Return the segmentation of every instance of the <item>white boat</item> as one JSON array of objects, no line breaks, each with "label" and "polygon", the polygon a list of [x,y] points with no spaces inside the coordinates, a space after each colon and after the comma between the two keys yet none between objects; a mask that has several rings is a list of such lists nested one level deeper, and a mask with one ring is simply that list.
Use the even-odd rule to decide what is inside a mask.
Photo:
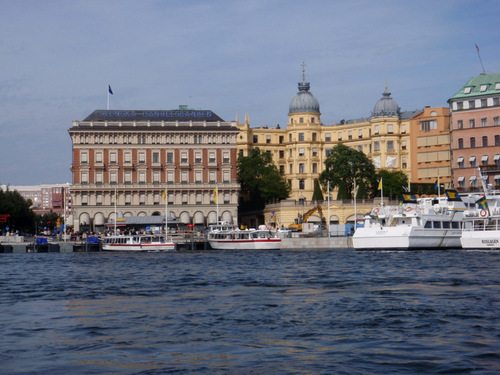
[{"label": "white boat", "polygon": [[114,236],[109,236],[104,238],[102,242],[102,250],[105,251],[170,251],[175,250],[176,246],[174,242],[170,241],[163,235],[118,235]]},{"label": "white boat", "polygon": [[466,211],[464,221],[468,223],[464,228],[461,239],[461,244],[464,249],[500,249],[500,192],[486,186],[485,181],[479,168],[480,179],[483,186],[484,194],[478,197],[473,208]]},{"label": "white boat", "polygon": [[207,235],[207,239],[210,245],[213,249],[242,250],[276,250],[281,248],[281,242],[282,240],[277,231],[268,229],[264,226],[260,226],[259,229],[248,229],[242,230],[236,225],[225,222],[219,222],[218,224],[209,226],[209,231]]},{"label": "white boat", "polygon": [[416,199],[412,194],[403,194],[403,203],[398,206],[381,206],[373,208],[370,214],[365,217],[364,226],[356,229],[353,238],[353,247],[358,250],[389,249],[388,250],[461,248],[461,237],[464,212],[467,208],[466,204],[455,190],[445,190],[446,197],[432,198],[422,198]]}]

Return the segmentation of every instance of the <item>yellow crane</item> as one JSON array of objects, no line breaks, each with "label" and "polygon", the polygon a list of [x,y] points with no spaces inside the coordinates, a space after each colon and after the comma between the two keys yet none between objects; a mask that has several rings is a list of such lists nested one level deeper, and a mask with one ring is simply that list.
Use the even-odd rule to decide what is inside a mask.
[{"label": "yellow crane", "polygon": [[326,221],[325,220],[322,210],[321,205],[318,204],[317,206],[306,212],[302,218],[295,219],[295,223],[290,225],[289,226],[288,228],[294,231],[302,231],[302,223],[306,223],[310,216],[311,216],[317,212],[319,213],[322,223]]}]

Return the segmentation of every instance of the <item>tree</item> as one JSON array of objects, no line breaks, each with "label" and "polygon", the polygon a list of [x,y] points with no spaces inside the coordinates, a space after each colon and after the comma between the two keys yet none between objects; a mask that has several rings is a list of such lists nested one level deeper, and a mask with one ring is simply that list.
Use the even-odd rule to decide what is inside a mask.
[{"label": "tree", "polygon": [[408,181],[408,177],[401,171],[389,171],[385,169],[380,169],[378,172],[378,182],[382,177],[383,185],[383,190],[384,196],[389,198],[398,197],[405,191],[404,187]]},{"label": "tree", "polygon": [[11,231],[15,230],[24,231],[33,231],[35,223],[35,215],[30,208],[31,204],[31,200],[26,200],[16,191],[4,191],[0,188],[0,214],[5,214],[10,215],[6,223],[0,223],[0,227],[4,232],[8,226]]},{"label": "tree", "polygon": [[318,179],[315,179],[314,184],[314,190],[312,198],[313,201],[323,201],[324,199]]},{"label": "tree", "polygon": [[325,169],[320,176],[320,181],[325,188],[330,181],[330,188],[339,187],[338,199],[353,198],[354,180],[357,186],[362,185],[365,192],[368,192],[368,195],[373,196],[376,190],[377,184],[375,168],[372,161],[362,152],[355,150],[340,143],[333,147],[330,154],[325,161]]},{"label": "tree", "polygon": [[247,195],[248,199],[256,204],[262,205],[269,201],[277,199],[284,199],[288,198],[291,189],[285,177],[281,174],[276,166],[273,162],[271,153],[261,152],[259,147],[251,150],[248,156],[239,155],[238,160],[237,179],[241,186],[242,193]]}]

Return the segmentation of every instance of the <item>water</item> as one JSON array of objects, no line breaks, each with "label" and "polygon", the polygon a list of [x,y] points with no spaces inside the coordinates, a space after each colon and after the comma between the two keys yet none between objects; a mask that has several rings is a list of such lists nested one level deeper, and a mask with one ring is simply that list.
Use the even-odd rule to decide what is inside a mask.
[{"label": "water", "polygon": [[176,373],[239,374],[410,374],[425,373],[448,374],[491,374],[500,372],[500,252],[457,251],[361,252],[347,250],[332,250],[246,252],[212,251],[134,254],[86,253],[0,254],[0,372],[7,374],[63,374],[74,373],[153,374]]}]

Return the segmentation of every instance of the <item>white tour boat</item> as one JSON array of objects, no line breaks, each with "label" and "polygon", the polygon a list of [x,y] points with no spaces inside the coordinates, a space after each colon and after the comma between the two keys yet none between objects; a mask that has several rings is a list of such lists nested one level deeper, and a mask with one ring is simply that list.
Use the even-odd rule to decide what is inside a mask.
[{"label": "white tour boat", "polygon": [[464,222],[469,223],[464,228],[461,239],[461,244],[464,249],[500,249],[500,191],[493,190],[491,186],[487,187],[480,170],[479,171],[480,179],[483,186],[484,195],[479,196],[475,203],[475,208],[465,211],[465,217]]},{"label": "white tour boat", "polygon": [[387,250],[461,248],[461,236],[464,211],[468,208],[456,190],[445,190],[446,197],[432,198],[421,198],[417,199],[409,193],[403,195],[403,203],[399,206],[381,206],[373,208],[370,214],[365,217],[364,226],[356,229],[353,238],[353,247],[358,250]]},{"label": "white tour boat", "polygon": [[276,250],[281,248],[281,239],[276,230],[271,230],[262,225],[257,229],[250,229],[240,230],[237,225],[226,223],[228,222],[219,222],[218,224],[209,226],[209,230],[207,235],[207,239],[210,245],[213,249],[242,250]]},{"label": "white tour boat", "polygon": [[174,242],[170,241],[163,235],[146,235],[143,234],[139,235],[123,235],[109,236],[104,238],[102,244],[102,250],[105,251],[168,251],[175,250],[176,246]]}]

